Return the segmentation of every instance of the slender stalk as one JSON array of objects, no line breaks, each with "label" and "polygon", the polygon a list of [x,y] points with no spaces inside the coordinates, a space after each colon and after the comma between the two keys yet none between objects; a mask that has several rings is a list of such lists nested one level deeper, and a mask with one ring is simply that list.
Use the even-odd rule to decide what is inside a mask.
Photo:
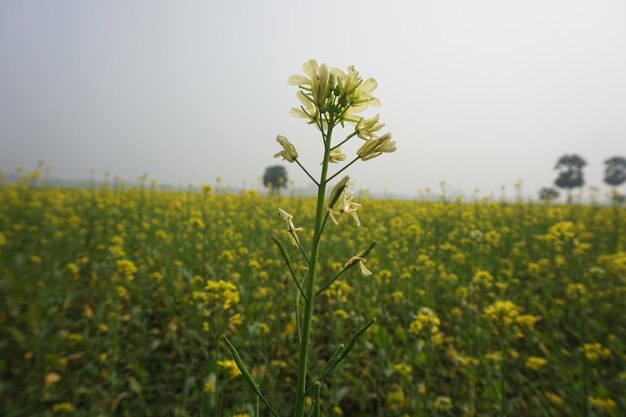
[{"label": "slender stalk", "polygon": [[356,135],[357,135],[358,132],[355,131],[346,137],[343,141],[336,145],[331,148],[331,151],[334,150],[339,147],[345,143],[349,140]]},{"label": "slender stalk", "polygon": [[292,277],[297,287],[300,292],[300,294],[304,297],[305,301],[308,301],[308,297],[305,294],[300,284],[290,263],[287,264],[287,265],[290,271]]},{"label": "slender stalk", "polygon": [[300,345],[299,361],[296,394],[295,417],[303,417],[306,385],[308,355],[314,302],[317,263],[322,230],[322,225],[326,212],[324,204],[329,160],[332,129],[332,123],[328,123],[328,131],[324,138],[324,156],[318,190],[316,214],[314,230],[314,235],[309,265],[309,273],[305,291],[309,301],[305,301],[305,308],[302,327],[302,341]]},{"label": "slender stalk", "polygon": [[316,296],[320,294],[326,289],[334,282],[340,277],[350,268],[355,265],[357,264],[355,262],[355,264],[345,267],[337,274],[332,278],[325,282],[321,288],[315,293],[315,297]]},{"label": "slender stalk", "polygon": [[302,246],[297,235],[296,235],[295,231],[291,230],[288,232],[292,235],[294,242],[295,240],[296,245],[299,249],[301,253],[305,259],[307,263],[310,263],[310,259],[306,252]]},{"label": "slender stalk", "polygon": [[298,160],[299,159],[294,159],[294,160],[307,175],[319,188],[319,184],[312,176],[304,167]]},{"label": "slender stalk", "polygon": [[325,181],[328,182],[329,182],[345,170],[357,161],[360,160],[360,157],[357,157],[354,159]]}]

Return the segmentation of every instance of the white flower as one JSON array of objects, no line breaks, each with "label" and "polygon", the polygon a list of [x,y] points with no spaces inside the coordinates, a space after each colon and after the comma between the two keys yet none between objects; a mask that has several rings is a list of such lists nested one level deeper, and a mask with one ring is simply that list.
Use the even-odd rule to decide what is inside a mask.
[{"label": "white flower", "polygon": [[355,127],[356,132],[358,137],[365,140],[369,140],[376,137],[375,131],[376,132],[383,128],[385,124],[379,123],[379,114],[378,114],[370,119],[361,118],[357,123]]},{"label": "white flower", "polygon": [[288,83],[291,85],[297,85],[306,90],[311,92],[314,103],[319,105],[323,105],[328,97],[329,89],[329,84],[331,73],[326,64],[318,65],[317,61],[311,59],[301,66],[308,77],[301,75],[294,75],[288,78]]},{"label": "white flower", "polygon": [[362,257],[362,253],[358,254],[359,255],[354,256],[347,261],[344,265],[346,268],[355,264],[356,263],[358,263],[360,269],[363,276],[368,276],[372,275],[372,272],[365,266],[366,260],[366,259]]},{"label": "white flower", "polygon": [[295,117],[308,119],[310,123],[315,123],[318,117],[318,113],[317,108],[314,103],[312,99],[300,90],[296,94],[297,98],[302,104],[300,108],[295,108],[295,107],[290,110],[290,114]]},{"label": "white flower", "polygon": [[297,233],[303,231],[302,227],[296,228],[293,223],[293,216],[281,208],[279,208],[279,213],[283,220],[286,222],[289,233],[289,238],[292,244],[296,247],[299,243],[299,239]]},{"label": "white flower", "polygon": [[276,141],[280,143],[283,148],[283,150],[274,155],[274,158],[282,157],[284,161],[285,160],[291,163],[295,161],[298,157],[298,153],[294,145],[289,142],[287,138],[281,135],[277,135]]},{"label": "white flower", "polygon": [[360,221],[357,214],[357,209],[362,205],[353,202],[353,192],[343,192],[343,200],[337,208],[338,209],[331,209],[330,207],[328,211],[330,219],[337,225],[339,224],[337,220],[336,216],[340,218],[345,214],[348,214],[352,216],[357,226],[360,226]]},{"label": "white flower", "polygon": [[337,163],[345,160],[346,158],[346,154],[342,152],[341,147],[336,148],[330,151],[329,160],[330,163]]}]

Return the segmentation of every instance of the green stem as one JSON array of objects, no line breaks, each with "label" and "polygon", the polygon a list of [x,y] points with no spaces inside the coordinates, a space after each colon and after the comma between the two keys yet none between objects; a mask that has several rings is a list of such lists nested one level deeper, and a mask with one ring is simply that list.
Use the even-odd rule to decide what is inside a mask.
[{"label": "green stem", "polygon": [[308,301],[308,297],[305,294],[300,284],[290,263],[287,264],[290,271],[292,277],[300,293],[304,298],[307,302]]},{"label": "green stem", "polygon": [[357,135],[357,131],[354,132],[346,137],[343,141],[336,145],[331,148],[331,151],[334,150],[339,147],[345,143],[349,140],[356,135]]},{"label": "green stem", "polygon": [[307,263],[311,263],[309,257],[304,249],[301,244],[297,235],[295,231],[291,230],[289,230],[289,232],[293,238],[296,244]]},{"label": "green stem", "polygon": [[319,184],[297,159],[293,159],[307,175],[319,188]]},{"label": "green stem", "polygon": [[360,157],[357,157],[349,163],[333,175],[325,181],[328,182],[329,182],[345,170],[357,161],[360,160]]},{"label": "green stem", "polygon": [[322,225],[326,211],[324,203],[326,187],[326,179],[328,170],[332,129],[332,123],[328,123],[328,132],[324,138],[324,155],[320,180],[318,190],[314,235],[309,265],[309,275],[306,283],[306,287],[305,291],[308,299],[305,303],[305,308],[302,329],[302,340],[300,345],[299,360],[296,395],[295,417],[304,417],[304,411],[305,393],[306,387],[307,367],[314,302],[316,274],[316,270],[322,231]]}]

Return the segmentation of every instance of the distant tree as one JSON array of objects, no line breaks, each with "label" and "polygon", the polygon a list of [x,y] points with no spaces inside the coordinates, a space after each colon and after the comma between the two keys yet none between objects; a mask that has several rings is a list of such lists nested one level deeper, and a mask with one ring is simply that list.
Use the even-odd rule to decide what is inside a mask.
[{"label": "distant tree", "polygon": [[626,181],[626,158],[615,156],[605,161],[606,168],[605,169],[605,176],[604,180],[606,184],[615,187],[620,185]]},{"label": "distant tree", "polygon": [[543,187],[539,192],[539,196],[540,200],[547,202],[553,201],[559,197],[559,192],[555,189],[551,187]]},{"label": "distant tree", "polygon": [[266,168],[263,178],[263,182],[264,186],[268,188],[272,194],[280,194],[280,190],[287,187],[288,178],[287,173],[285,167],[280,165],[272,166]]},{"label": "distant tree", "polygon": [[559,171],[559,175],[555,181],[555,185],[560,188],[567,190],[567,199],[568,203],[571,202],[571,190],[575,188],[582,187],[584,184],[584,180],[583,169],[586,165],[586,161],[576,154],[568,155],[566,154],[559,158],[554,169]]},{"label": "distant tree", "polygon": [[623,204],[626,197],[617,191],[617,187],[626,181],[626,158],[617,156],[615,156],[605,161],[606,168],[605,169],[605,176],[604,180],[606,184],[613,187],[611,198],[615,204]]}]

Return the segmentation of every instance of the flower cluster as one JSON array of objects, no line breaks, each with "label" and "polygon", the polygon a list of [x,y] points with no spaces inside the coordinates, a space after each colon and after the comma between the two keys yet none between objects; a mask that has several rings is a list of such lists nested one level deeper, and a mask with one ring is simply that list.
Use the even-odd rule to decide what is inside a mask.
[{"label": "flower cluster", "polygon": [[239,293],[237,287],[232,283],[222,280],[208,280],[205,287],[204,291],[197,291],[193,292],[193,298],[207,303],[219,303],[224,311],[230,308],[235,304],[239,303],[240,299]]},{"label": "flower cluster", "polygon": [[411,323],[409,329],[410,333],[418,334],[423,331],[427,331],[431,334],[435,334],[439,331],[440,321],[439,317],[434,313],[434,311],[427,307],[421,307]]},{"label": "flower cluster", "polygon": [[[356,136],[366,142],[357,150],[357,159],[365,161],[375,158],[385,153],[390,153],[396,151],[396,142],[392,140],[391,132],[378,137],[378,133],[386,124],[379,122],[380,114],[367,118],[359,114],[371,106],[379,106],[381,102],[372,94],[378,83],[372,78],[364,80],[352,65],[345,72],[338,68],[331,68],[312,59],[306,62],[302,67],[305,75],[293,75],[288,80],[289,84],[299,86],[296,95],[301,104],[299,108],[292,108],[290,112],[293,116],[306,119],[309,124],[314,124],[322,131],[330,125],[340,124],[344,126],[346,122],[354,126],[354,131],[347,139]],[[276,158],[281,157],[288,162],[295,162],[298,157],[298,152],[285,136],[278,135],[277,140],[284,150],[275,154]],[[339,145],[330,148],[329,163],[343,162],[346,158]]]},{"label": "flower cluster", "polygon": [[600,359],[604,359],[610,357],[611,353],[608,349],[597,342],[592,343],[586,343],[582,345],[582,350],[587,359],[592,362],[596,362],[600,360]]}]

